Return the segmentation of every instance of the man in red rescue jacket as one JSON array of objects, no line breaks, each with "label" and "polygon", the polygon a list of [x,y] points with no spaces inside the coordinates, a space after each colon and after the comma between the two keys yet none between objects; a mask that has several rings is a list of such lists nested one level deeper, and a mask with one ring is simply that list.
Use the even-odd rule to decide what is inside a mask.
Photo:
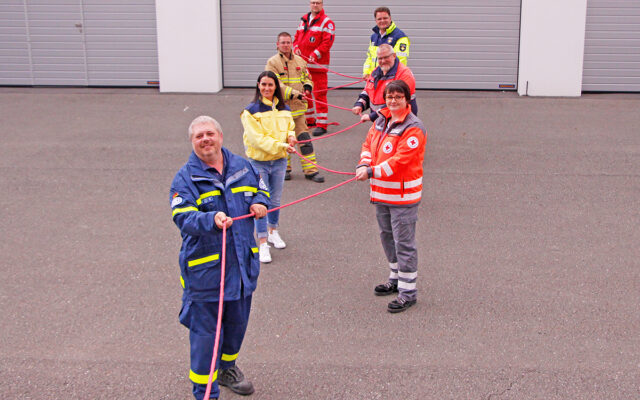
[{"label": "man in red rescue jacket", "polygon": [[361,121],[374,120],[378,117],[376,112],[385,107],[385,100],[383,95],[386,85],[393,80],[402,80],[409,86],[411,97],[410,103],[412,113],[417,115],[418,109],[415,94],[416,83],[415,78],[411,70],[399,61],[392,47],[387,44],[383,44],[378,47],[377,56],[379,66],[374,70],[368,80],[364,89],[359,96],[352,109],[352,112],[357,115],[361,115],[363,110],[370,108],[372,112],[362,115]]},{"label": "man in red rescue jacket", "polygon": [[294,54],[302,56],[308,63],[307,67],[311,75],[313,83],[313,98],[319,102],[309,102],[306,114],[308,126],[317,126],[312,133],[315,137],[327,133],[328,114],[327,97],[327,90],[328,84],[327,71],[330,61],[330,50],[333,44],[335,35],[335,25],[323,10],[323,0],[310,0],[310,12],[302,16],[294,38],[293,47]]}]

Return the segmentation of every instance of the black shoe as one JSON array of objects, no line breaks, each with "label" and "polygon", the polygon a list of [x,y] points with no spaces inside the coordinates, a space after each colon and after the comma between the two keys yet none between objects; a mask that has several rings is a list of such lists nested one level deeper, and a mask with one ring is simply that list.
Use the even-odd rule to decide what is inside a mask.
[{"label": "black shoe", "polygon": [[327,130],[324,128],[320,127],[316,127],[312,132],[313,136],[321,136],[327,133]]},{"label": "black shoe", "polygon": [[315,173],[307,175],[305,175],[305,177],[307,180],[311,180],[314,182],[319,183],[323,183],[325,180],[323,176],[322,176],[318,174],[320,173],[316,172]]},{"label": "black shoe", "polygon": [[218,383],[219,385],[227,387],[234,392],[241,395],[249,395],[254,392],[254,388],[251,382],[245,379],[244,375],[238,367],[234,365],[234,366],[228,369],[220,370],[218,376]]},{"label": "black shoe", "polygon": [[405,311],[405,310],[414,305],[418,301],[414,300],[407,300],[400,298],[398,298],[389,303],[388,306],[387,311],[391,313],[397,313]]},{"label": "black shoe", "polygon": [[374,289],[374,294],[378,296],[381,296],[390,295],[398,292],[397,283],[390,282],[386,282],[388,283],[377,285]]},{"label": "black shoe", "polygon": [[292,179],[291,172],[292,171],[286,171],[285,174],[284,180],[287,181],[291,180]]}]

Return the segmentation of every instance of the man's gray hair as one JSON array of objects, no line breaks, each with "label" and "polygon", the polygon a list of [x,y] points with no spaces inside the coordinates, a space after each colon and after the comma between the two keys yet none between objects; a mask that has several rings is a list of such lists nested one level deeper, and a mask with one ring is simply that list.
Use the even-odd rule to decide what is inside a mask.
[{"label": "man's gray hair", "polygon": [[213,124],[214,127],[217,132],[222,134],[223,133],[221,125],[213,118],[209,116],[199,116],[193,120],[190,124],[188,130],[188,135],[190,139],[193,134],[193,127],[196,125],[204,123],[209,123]]},{"label": "man's gray hair", "polygon": [[392,53],[395,54],[394,48],[390,45],[385,43],[378,46],[378,52],[380,52],[383,50],[387,50]]}]

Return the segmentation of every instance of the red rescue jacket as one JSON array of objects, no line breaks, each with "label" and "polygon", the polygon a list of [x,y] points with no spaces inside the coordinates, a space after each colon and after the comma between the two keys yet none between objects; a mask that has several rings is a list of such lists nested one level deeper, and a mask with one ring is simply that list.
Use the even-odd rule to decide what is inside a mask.
[{"label": "red rescue jacket", "polygon": [[390,111],[385,108],[378,112],[380,116],[371,127],[361,149],[359,166],[366,166],[371,168],[370,181],[370,196],[371,202],[400,206],[414,204],[420,202],[422,191],[424,153],[427,137],[427,133],[421,121],[411,111],[408,106],[401,120],[391,123]]},{"label": "red rescue jacket", "polygon": [[[335,35],[335,25],[323,10],[312,20],[310,12],[302,16],[294,38],[293,45],[294,52],[298,48],[306,60],[312,53],[319,64],[328,66],[330,62],[330,50],[333,44]],[[314,68],[314,64],[308,64],[309,69]]]}]

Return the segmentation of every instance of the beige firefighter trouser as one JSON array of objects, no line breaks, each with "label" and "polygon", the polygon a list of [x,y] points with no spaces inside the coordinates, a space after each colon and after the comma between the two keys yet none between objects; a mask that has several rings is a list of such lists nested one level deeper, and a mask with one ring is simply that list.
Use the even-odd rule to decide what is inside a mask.
[{"label": "beige firefighter trouser", "polygon": [[[301,115],[294,118],[296,139],[300,140],[309,139],[310,137],[305,137],[301,139],[300,136],[303,132],[308,132],[305,116]],[[316,163],[316,155],[313,149],[312,143],[307,143],[297,145],[299,153],[312,162]],[[310,175],[318,172],[318,168],[309,162],[301,158],[300,159],[302,168],[304,175]],[[287,171],[291,173],[291,154],[288,154],[287,161]]]}]

